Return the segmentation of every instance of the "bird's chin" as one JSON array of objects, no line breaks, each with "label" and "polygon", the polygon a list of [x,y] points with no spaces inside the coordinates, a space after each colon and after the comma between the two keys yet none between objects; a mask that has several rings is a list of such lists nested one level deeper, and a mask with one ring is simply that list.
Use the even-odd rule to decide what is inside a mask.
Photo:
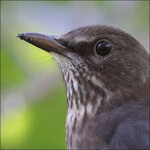
[{"label": "bird's chin", "polygon": [[68,59],[68,57],[61,54],[56,53],[54,52],[50,52],[50,53],[54,58],[58,64],[66,63]]}]

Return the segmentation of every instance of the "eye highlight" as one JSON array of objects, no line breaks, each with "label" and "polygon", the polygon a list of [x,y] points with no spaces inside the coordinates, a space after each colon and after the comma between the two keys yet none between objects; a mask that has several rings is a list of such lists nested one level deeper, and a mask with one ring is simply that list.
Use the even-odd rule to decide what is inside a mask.
[{"label": "eye highlight", "polygon": [[103,56],[108,54],[111,50],[112,48],[111,44],[107,41],[103,40],[103,41],[98,42],[96,45],[95,49],[97,53],[98,54]]}]

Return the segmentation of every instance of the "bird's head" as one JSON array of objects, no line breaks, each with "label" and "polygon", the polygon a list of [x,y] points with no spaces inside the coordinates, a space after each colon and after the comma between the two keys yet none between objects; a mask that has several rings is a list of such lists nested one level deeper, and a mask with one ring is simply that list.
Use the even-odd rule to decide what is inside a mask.
[{"label": "bird's head", "polygon": [[[112,27],[96,25],[81,27],[59,37],[51,36],[42,34],[34,33],[25,33],[17,35],[22,39],[48,52],[52,53],[56,59],[64,75],[65,81],[71,84],[68,76],[74,76],[72,77],[79,81],[78,84],[85,84],[92,79],[92,83],[95,84],[95,89],[97,92],[99,91],[98,86],[99,84],[106,89],[112,93],[116,93],[119,100],[126,97],[135,98],[137,93],[143,95],[144,88],[148,86],[149,70],[149,57],[147,53],[141,44],[135,39],[128,34],[116,28]],[[73,86],[76,92],[77,87]],[[71,88],[68,84],[67,88]]]}]

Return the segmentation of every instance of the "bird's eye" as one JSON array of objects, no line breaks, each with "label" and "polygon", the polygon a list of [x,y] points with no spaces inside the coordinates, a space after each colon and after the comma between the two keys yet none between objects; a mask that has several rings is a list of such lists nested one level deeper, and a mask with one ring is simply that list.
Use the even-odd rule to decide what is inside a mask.
[{"label": "bird's eye", "polygon": [[111,44],[107,41],[100,41],[98,44],[97,42],[96,49],[97,54],[102,55],[106,55],[110,52],[112,48]]}]

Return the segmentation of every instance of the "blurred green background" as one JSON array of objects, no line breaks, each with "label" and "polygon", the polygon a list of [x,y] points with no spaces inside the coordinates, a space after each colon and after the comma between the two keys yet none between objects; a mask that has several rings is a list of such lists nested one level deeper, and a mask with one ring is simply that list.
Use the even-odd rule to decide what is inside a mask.
[{"label": "blurred green background", "polygon": [[65,88],[62,78],[57,65],[51,56],[47,53],[27,43],[16,38],[16,34],[24,32],[39,32],[53,34],[58,36],[78,27],[93,24],[102,24],[115,26],[129,33],[142,43],[147,50],[149,49],[149,1],[19,1],[1,1],[1,149],[66,149],[65,138],[65,122],[67,110]]}]

